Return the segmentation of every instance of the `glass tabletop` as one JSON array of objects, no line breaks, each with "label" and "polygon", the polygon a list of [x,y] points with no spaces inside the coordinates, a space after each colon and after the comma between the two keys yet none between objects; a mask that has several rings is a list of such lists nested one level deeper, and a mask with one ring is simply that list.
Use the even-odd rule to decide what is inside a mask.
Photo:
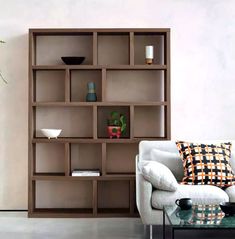
[{"label": "glass tabletop", "polygon": [[221,210],[219,205],[193,205],[192,209],[188,210],[182,210],[178,207],[173,205],[174,206],[164,206],[164,212],[168,219],[172,227],[176,228],[180,227],[180,228],[184,227],[191,228],[235,228],[235,216],[225,216],[225,214]]}]

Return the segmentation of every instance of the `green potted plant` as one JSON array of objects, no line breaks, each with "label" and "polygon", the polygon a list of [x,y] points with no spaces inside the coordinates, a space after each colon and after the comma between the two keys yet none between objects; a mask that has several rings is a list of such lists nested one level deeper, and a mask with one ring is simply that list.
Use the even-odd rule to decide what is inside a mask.
[{"label": "green potted plant", "polygon": [[[0,77],[3,82],[7,83],[7,82],[4,78],[0,70]],[[6,43],[2,40],[0,40],[0,43]]]},{"label": "green potted plant", "polygon": [[125,134],[127,125],[126,122],[126,118],[124,114],[119,114],[118,112],[114,111],[113,112],[112,111],[108,120],[107,123],[108,134],[111,139],[114,137],[119,138],[121,137],[121,135]]}]

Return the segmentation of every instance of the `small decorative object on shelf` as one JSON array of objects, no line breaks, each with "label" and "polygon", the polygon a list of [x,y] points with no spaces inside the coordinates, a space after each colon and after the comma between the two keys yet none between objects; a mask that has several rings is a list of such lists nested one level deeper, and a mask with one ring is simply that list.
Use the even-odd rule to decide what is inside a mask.
[{"label": "small decorative object on shelf", "polygon": [[112,137],[120,138],[122,134],[124,134],[126,131],[126,119],[125,115],[119,113],[115,111],[113,111],[112,113],[111,111],[110,118],[108,120],[108,127],[107,125],[108,130],[108,134],[111,139],[114,138]]},{"label": "small decorative object on shelf", "polygon": [[100,176],[100,171],[98,170],[88,170],[74,169],[72,172],[72,176]]},{"label": "small decorative object on shelf", "polygon": [[154,52],[154,46],[146,46],[145,48],[145,52],[146,64],[153,64]]},{"label": "small decorative object on shelf", "polygon": [[97,100],[97,96],[95,90],[95,83],[93,82],[88,82],[87,86],[88,90],[87,96],[86,97],[86,101],[89,102],[96,102]]},{"label": "small decorative object on shelf", "polygon": [[61,57],[61,58],[66,65],[78,65],[82,64],[82,63],[85,59],[85,57],[68,56],[67,56],[63,56],[65,57]]},{"label": "small decorative object on shelf", "polygon": [[41,129],[42,134],[48,138],[49,139],[53,138],[57,138],[60,134],[62,130],[63,129]]}]

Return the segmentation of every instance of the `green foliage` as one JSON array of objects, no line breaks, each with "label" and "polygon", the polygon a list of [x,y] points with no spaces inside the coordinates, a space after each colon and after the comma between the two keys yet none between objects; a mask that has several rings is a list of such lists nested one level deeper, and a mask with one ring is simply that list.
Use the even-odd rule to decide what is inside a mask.
[{"label": "green foliage", "polygon": [[126,128],[127,126],[126,122],[126,118],[124,114],[119,114],[118,112],[114,111],[112,113],[111,111],[110,118],[108,120],[108,126],[120,126],[121,128],[121,132],[124,133],[126,132]]},{"label": "green foliage", "polygon": [[0,43],[5,43],[5,41],[1,40],[0,39]]}]

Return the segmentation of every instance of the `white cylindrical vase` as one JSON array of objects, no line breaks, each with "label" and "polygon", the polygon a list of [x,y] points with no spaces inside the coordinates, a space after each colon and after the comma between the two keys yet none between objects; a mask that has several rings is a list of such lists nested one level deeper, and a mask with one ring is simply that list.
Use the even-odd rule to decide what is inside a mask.
[{"label": "white cylindrical vase", "polygon": [[154,53],[154,46],[146,46],[145,49],[145,54],[146,64],[152,64],[153,63]]}]

